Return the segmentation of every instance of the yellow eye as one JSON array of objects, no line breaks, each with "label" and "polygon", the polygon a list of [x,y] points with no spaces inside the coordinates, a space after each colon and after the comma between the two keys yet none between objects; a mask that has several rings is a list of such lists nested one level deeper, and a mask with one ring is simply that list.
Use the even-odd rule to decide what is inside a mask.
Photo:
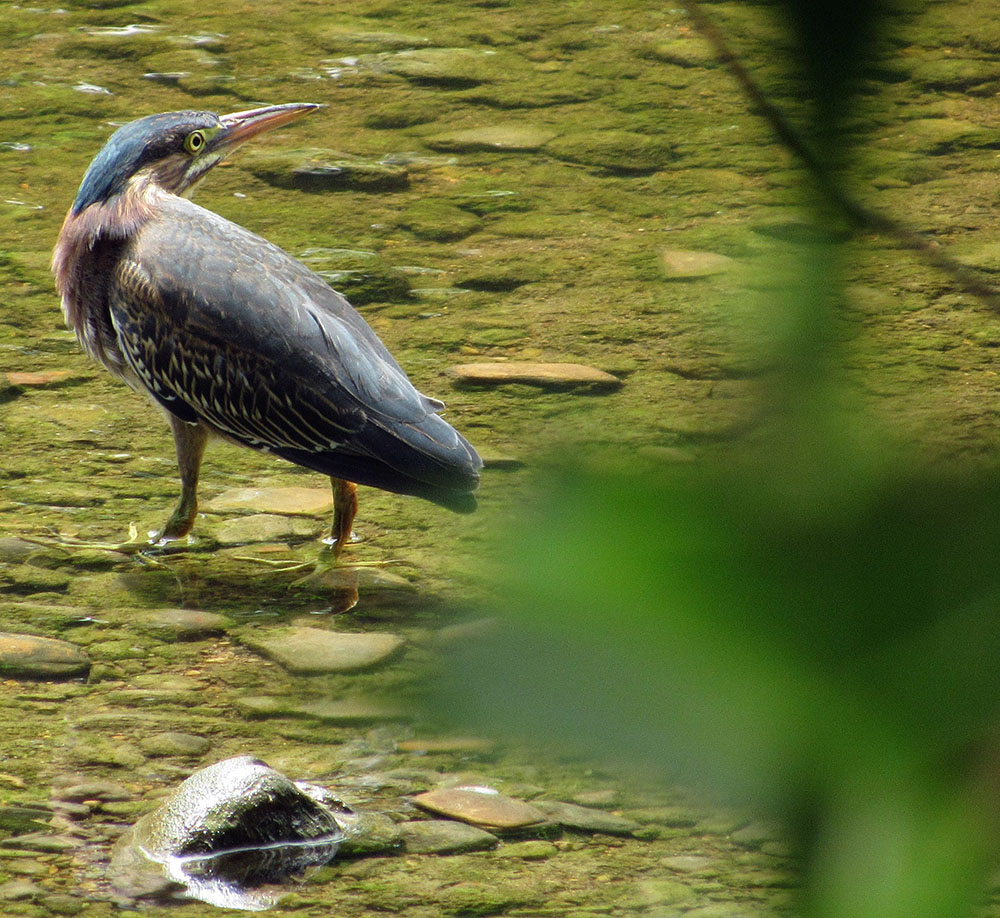
[{"label": "yellow eye", "polygon": [[194,130],[185,138],[184,145],[185,151],[193,155],[201,151],[205,145],[206,141],[204,133],[200,130]]}]

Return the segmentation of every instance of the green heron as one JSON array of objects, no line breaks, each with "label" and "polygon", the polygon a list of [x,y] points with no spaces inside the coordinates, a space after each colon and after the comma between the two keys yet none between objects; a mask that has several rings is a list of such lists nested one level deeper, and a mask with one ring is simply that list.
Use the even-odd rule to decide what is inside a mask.
[{"label": "green heron", "polygon": [[173,432],[181,481],[180,500],[156,540],[161,543],[188,535],[196,518],[199,471],[206,443],[211,435],[278,456],[331,477],[334,492],[333,549],[337,555],[349,538],[357,506],[356,483],[423,498],[462,513],[474,510],[481,460],[469,442],[439,416],[444,404],[419,392],[362,317],[324,280],[272,243],[189,201],[186,197],[211,168],[244,142],[321,107],[299,102],[221,115],[197,110],[158,114],[128,123],[115,131],[89,167],[63,225],[53,255],[53,270],[65,317],[87,354],[138,391],[144,391],[164,410]]}]

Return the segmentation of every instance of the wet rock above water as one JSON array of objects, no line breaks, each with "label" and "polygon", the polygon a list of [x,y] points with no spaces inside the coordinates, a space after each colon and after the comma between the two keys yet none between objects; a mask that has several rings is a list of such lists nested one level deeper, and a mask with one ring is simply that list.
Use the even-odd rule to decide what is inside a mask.
[{"label": "wet rock above water", "polygon": [[511,383],[518,383],[550,388],[578,388],[593,391],[608,391],[620,388],[623,383],[617,377],[595,368],[573,363],[558,364],[519,362],[505,362],[464,364],[451,367],[447,372],[458,384],[471,385],[495,385]]},{"label": "wet rock above water", "polygon": [[90,667],[90,660],[77,646],[63,641],[31,635],[0,632],[0,677],[20,679],[64,679],[86,676]]},{"label": "wet rock above water", "polygon": [[420,807],[431,812],[482,827],[498,829],[514,829],[546,822],[545,814],[531,805],[499,793],[491,788],[479,787],[459,787],[437,789],[412,797],[413,802]]},{"label": "wet rock above water", "polygon": [[269,885],[333,858],[354,815],[323,788],[291,780],[250,755],[222,761],[192,774],[160,807],[140,819],[115,845],[111,868],[112,882],[121,893],[135,898],[164,892],[164,881],[183,885],[188,896],[222,906],[257,910],[275,903],[277,896]]},{"label": "wet rock above water", "polygon": [[375,632],[365,633],[339,632],[307,627],[288,627],[246,632],[241,639],[246,646],[277,662],[291,672],[305,674],[349,672],[372,668],[388,660],[403,648],[405,640],[394,634]]}]

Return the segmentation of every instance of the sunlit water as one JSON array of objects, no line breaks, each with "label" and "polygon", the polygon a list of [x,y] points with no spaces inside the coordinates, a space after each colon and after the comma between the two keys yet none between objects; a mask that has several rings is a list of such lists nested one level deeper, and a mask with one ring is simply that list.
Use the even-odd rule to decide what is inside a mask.
[{"label": "sunlit water", "polygon": [[[225,112],[278,101],[324,102],[325,111],[263,139],[205,182],[197,200],[283,246],[348,293],[420,388],[448,402],[448,416],[489,458],[478,516],[463,519],[416,501],[363,490],[353,559],[396,564],[365,571],[357,610],[334,621],[311,615],[306,625],[400,634],[404,652],[377,670],[350,675],[298,676],[252,648],[255,631],[329,609],[330,581],[293,585],[303,574],[257,561],[311,561],[328,524],[324,512],[277,513],[234,536],[225,527],[256,508],[212,510],[212,499],[232,488],[325,487],[319,477],[230,445],[210,446],[200,491],[206,505],[192,550],[147,561],[92,549],[0,558],[0,627],[63,638],[85,649],[92,662],[89,683],[5,682],[0,803],[47,804],[56,788],[98,779],[122,785],[124,799],[102,799],[54,830],[77,841],[77,849],[0,860],[0,882],[29,882],[37,891],[12,906],[28,912],[54,895],[80,899],[88,916],[112,910],[104,869],[113,836],[198,765],[247,751],[293,775],[345,787],[359,805],[412,818],[406,796],[454,776],[524,796],[607,801],[644,825],[641,839],[565,834],[549,857],[524,861],[485,853],[445,858],[359,859],[332,867],[277,908],[355,914],[382,907],[407,915],[453,913],[586,914],[717,905],[739,915],[784,905],[789,874],[780,843],[763,834],[732,837],[746,817],[694,808],[680,791],[641,791],[583,763],[490,745],[405,751],[399,741],[436,732],[434,722],[400,711],[395,698],[420,696],[426,663],[462,631],[444,631],[495,589],[481,570],[497,552],[493,535],[522,511],[533,465],[557,447],[655,462],[710,461],[753,428],[770,337],[780,323],[781,273],[798,232],[801,176],[676,9],[638,4],[401,3],[219,7],[188,2],[0,7],[4,68],[0,98],[0,536],[119,541],[162,524],[178,492],[168,428],[148,403],[86,361],[63,324],[47,267],[51,248],[85,167],[117,124],[151,112],[192,107]],[[973,263],[1000,269],[994,234],[1000,41],[985,4],[951,3],[901,21],[850,128],[858,137],[856,193],[937,235]],[[995,458],[996,320],[942,277],[876,237],[853,248],[844,367],[859,401],[900,442],[922,441],[931,456],[972,462]],[[595,393],[521,385],[463,389],[447,373],[459,363],[504,360],[581,363],[622,379],[618,391]],[[707,6],[777,102],[795,109],[798,88],[781,68],[783,38],[760,6],[715,2]],[[226,626],[186,642],[155,616],[176,606],[223,614]],[[207,751],[158,753],[154,737],[178,731],[210,739]],[[721,255],[686,277],[671,276],[669,249]]]}]

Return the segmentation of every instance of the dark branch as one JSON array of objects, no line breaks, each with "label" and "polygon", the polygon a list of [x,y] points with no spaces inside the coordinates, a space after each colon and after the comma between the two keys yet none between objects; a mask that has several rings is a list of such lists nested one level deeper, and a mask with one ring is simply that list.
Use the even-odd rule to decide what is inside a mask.
[{"label": "dark branch", "polygon": [[781,110],[768,101],[760,87],[730,48],[721,32],[705,14],[697,0],[680,0],[697,29],[711,45],[717,57],[732,73],[753,105],[769,124],[781,143],[800,159],[813,177],[820,190],[839,210],[855,229],[879,233],[895,240],[899,245],[917,253],[930,264],[946,273],[964,292],[979,299],[995,311],[1000,312],[1000,291],[981,270],[958,261],[943,250],[940,244],[885,213],[867,208],[852,197],[837,181],[828,167],[817,154],[793,128]]}]

